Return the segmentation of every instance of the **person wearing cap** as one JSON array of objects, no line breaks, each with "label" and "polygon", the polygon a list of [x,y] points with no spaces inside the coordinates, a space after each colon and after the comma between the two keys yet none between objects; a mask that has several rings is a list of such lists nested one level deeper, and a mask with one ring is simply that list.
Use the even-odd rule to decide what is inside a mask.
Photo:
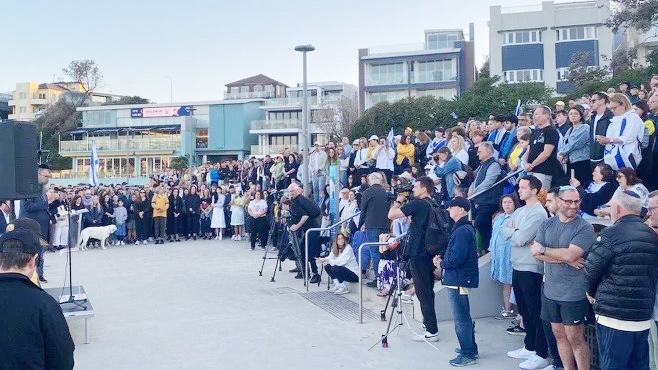
[{"label": "person wearing cap", "polygon": [[443,284],[448,288],[448,299],[455,326],[455,331],[460,345],[457,358],[449,361],[452,366],[462,366],[474,364],[478,355],[478,349],[475,341],[474,328],[470,313],[469,295],[471,288],[477,288],[479,284],[478,258],[477,251],[475,230],[467,218],[470,210],[470,203],[468,199],[461,197],[457,197],[445,204],[451,217],[455,222],[451,232],[447,248],[443,259],[439,256],[434,257],[434,265],[443,270]]},{"label": "person wearing cap", "polygon": [[326,152],[321,147],[319,142],[314,142],[314,151],[310,154],[309,169],[311,177],[313,197],[316,204],[320,204],[320,194],[323,190],[325,186],[326,180],[328,157]]},{"label": "person wearing cap", "polygon": [[30,281],[29,277],[36,269],[38,255],[42,250],[39,235],[25,228],[4,233],[0,238],[0,298],[0,316],[2,323],[0,331],[0,367],[4,369],[72,369],[74,365],[74,344],[60,306],[50,295]]},{"label": "person wearing cap", "polygon": [[602,230],[599,234],[586,259],[585,267],[587,298],[594,308],[601,369],[649,369],[649,346],[647,341],[653,312],[656,289],[656,271],[658,267],[658,235],[645,224],[640,216],[642,205],[639,195],[628,189],[615,194],[610,202],[610,215],[614,224]]}]

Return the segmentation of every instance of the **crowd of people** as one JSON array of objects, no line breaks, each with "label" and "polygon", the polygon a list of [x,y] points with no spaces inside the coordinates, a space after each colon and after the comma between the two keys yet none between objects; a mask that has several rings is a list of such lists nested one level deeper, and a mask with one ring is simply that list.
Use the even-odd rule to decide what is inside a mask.
[{"label": "crowd of people", "polygon": [[[296,277],[302,279],[311,269],[311,284],[322,281],[317,265],[324,266],[336,294],[347,294],[360,275],[374,278],[366,283],[384,297],[390,295],[395,275],[401,270],[405,300],[419,300],[425,331],[413,340],[430,342],[439,340],[434,303],[434,283],[441,280],[446,287],[460,347],[450,365],[463,366],[476,363],[478,354],[468,296],[479,286],[478,256],[491,252],[491,277],[502,284],[503,308],[496,318],[513,321],[506,333],[524,336],[524,347],[507,353],[509,357],[523,360],[519,366],[524,369],[590,369],[590,355],[583,325],[595,325],[601,369],[649,368],[649,328],[658,317],[656,283],[658,275],[658,176],[653,175],[658,164],[655,127],[658,117],[658,94],[642,97],[622,88],[620,93],[597,93],[551,107],[540,105],[527,114],[491,114],[486,122],[471,120],[447,129],[415,130],[408,126],[401,135],[375,136],[315,144],[307,159],[289,149],[280,155],[200,165],[189,173],[170,170],[157,173],[145,185],[47,186],[50,170],[42,165],[37,172],[45,193],[39,197],[21,201],[17,208],[6,202],[0,203],[6,224],[18,216],[38,221],[41,235],[53,250],[77,245],[78,222],[82,228],[116,226],[111,245],[145,245],[201,239],[249,240],[251,249],[270,243],[283,251],[282,236],[272,232],[281,225],[303,244],[306,229],[342,223],[328,234],[310,233],[307,257],[300,247],[291,258],[297,260]],[[449,224],[444,249],[431,250],[425,234],[437,217]],[[359,248],[363,243],[373,243],[405,235],[399,249],[384,245]],[[38,278],[43,283],[43,249],[31,249]],[[331,182],[340,188],[336,214],[331,208],[329,189]],[[606,219],[610,226],[596,231],[591,224]],[[308,183],[302,183],[304,170],[309,170]],[[334,165],[338,179],[328,179]]]}]

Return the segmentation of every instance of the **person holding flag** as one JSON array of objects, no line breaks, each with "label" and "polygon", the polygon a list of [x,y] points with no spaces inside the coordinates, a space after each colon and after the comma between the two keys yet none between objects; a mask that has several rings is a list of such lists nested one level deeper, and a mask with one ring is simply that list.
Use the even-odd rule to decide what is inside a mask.
[{"label": "person holding flag", "polygon": [[437,150],[446,145],[446,140],[444,136],[446,130],[442,127],[438,127],[434,132],[435,136],[429,144],[426,150],[426,158],[431,159],[433,155]]},{"label": "person holding flag", "polygon": [[98,179],[97,174],[99,162],[96,146],[95,141],[92,141],[92,145],[90,162],[89,175],[89,185],[96,186],[98,185]]}]

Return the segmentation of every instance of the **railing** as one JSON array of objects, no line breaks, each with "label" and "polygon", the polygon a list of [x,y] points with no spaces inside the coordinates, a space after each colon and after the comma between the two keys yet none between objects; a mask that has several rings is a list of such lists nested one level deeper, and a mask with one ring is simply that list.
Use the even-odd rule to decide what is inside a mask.
[{"label": "railing", "polygon": [[339,226],[352,220],[356,216],[360,215],[360,211],[346,219],[341,221],[333,225],[327,227],[321,228],[312,228],[308,229],[305,233],[305,255],[302,257],[306,259],[306,261],[304,261],[306,264],[305,274],[304,275],[306,291],[308,292],[309,288],[309,283],[308,262],[309,264],[308,257],[309,248],[308,245],[308,236],[310,232],[316,232],[329,231]]},{"label": "railing", "polygon": [[[362,256],[361,251],[364,246],[373,246],[386,245],[390,244],[389,241],[392,242],[396,241],[406,236],[407,234],[406,232],[401,235],[397,237],[395,237],[391,240],[384,242],[367,242],[362,244],[358,249],[358,253],[359,261],[358,260],[359,270],[358,272],[359,278],[359,324],[363,324],[363,310],[362,275],[361,270],[362,272]],[[372,268],[377,269],[377,266]]]},{"label": "railing", "polygon": [[300,129],[302,120],[300,119],[271,119],[269,120],[255,120],[251,121],[250,129],[253,130],[278,129]]},{"label": "railing", "polygon": [[524,170],[520,168],[520,169],[517,170],[513,172],[507,174],[504,178],[497,182],[492,185],[488,188],[478,192],[472,195],[467,198],[468,200],[472,200],[478,196],[482,194],[491,190],[500,184],[506,181],[510,178],[517,175],[518,174]]},{"label": "railing", "polygon": [[[144,141],[138,140],[132,141],[109,139],[103,140],[96,138],[95,142],[98,150],[162,150],[179,149],[181,145],[181,140],[161,140],[153,139]],[[86,140],[66,141],[62,140],[60,143],[60,152],[90,151],[91,149],[92,140]]]},{"label": "railing", "polygon": [[251,155],[282,155],[286,149],[288,149],[293,152],[297,152],[299,147],[295,144],[290,144],[288,145],[266,145],[262,146],[258,145],[251,145],[250,150]]}]

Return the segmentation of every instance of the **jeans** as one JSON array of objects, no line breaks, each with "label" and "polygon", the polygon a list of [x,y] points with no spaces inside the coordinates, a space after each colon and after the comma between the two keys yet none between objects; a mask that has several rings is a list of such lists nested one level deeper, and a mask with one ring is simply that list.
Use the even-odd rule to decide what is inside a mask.
[{"label": "jeans", "polygon": [[649,347],[648,340],[649,330],[634,332],[624,331],[613,329],[596,323],[596,331],[599,351],[600,367],[603,370],[649,370]]},{"label": "jeans", "polygon": [[312,184],[313,194],[314,200],[316,204],[320,204],[320,193],[324,191],[324,189],[326,181],[326,176],[321,174],[322,175],[316,175],[314,174],[310,177],[312,177]]},{"label": "jeans", "polygon": [[36,270],[39,277],[42,278],[44,273],[43,268],[44,270],[44,258],[43,260],[44,250],[45,252],[43,245],[40,249],[40,251],[38,257]]},{"label": "jeans", "polygon": [[478,352],[477,345],[475,341],[474,328],[470,313],[469,299],[468,295],[463,295],[459,293],[459,289],[448,288],[448,297],[451,311],[455,326],[455,330],[459,343],[462,355],[473,359]]},{"label": "jeans", "polygon": [[538,273],[533,272],[513,270],[513,288],[517,303],[517,306],[522,317],[526,332],[524,343],[526,349],[530,351],[535,351],[537,355],[545,359],[548,357],[548,352],[547,343],[543,326],[540,316],[541,311],[542,281],[542,275]]},{"label": "jeans", "polygon": [[[373,270],[375,273],[375,277],[378,277],[378,267],[380,259],[379,245],[370,245],[369,247],[370,253],[370,257],[372,261],[373,266]],[[366,228],[366,240],[368,243],[377,242],[379,241],[379,235],[387,232],[387,230],[378,228]]]},{"label": "jeans", "polygon": [[353,272],[344,266],[334,266],[327,264],[325,267],[326,272],[331,279],[337,279],[341,283],[345,281],[352,283],[358,282],[358,276]]},{"label": "jeans", "polygon": [[363,248],[361,248],[361,254],[359,257],[358,248],[354,250],[355,256],[357,260],[357,262],[360,262],[360,266],[361,270],[362,273],[366,271],[371,259],[370,254],[370,250],[367,246]]},{"label": "jeans", "polygon": [[423,318],[423,323],[428,333],[434,334],[438,332],[438,328],[435,309],[435,294],[433,289],[434,283],[432,257],[414,256],[409,257],[409,265],[415,288],[416,295],[419,301]]}]

